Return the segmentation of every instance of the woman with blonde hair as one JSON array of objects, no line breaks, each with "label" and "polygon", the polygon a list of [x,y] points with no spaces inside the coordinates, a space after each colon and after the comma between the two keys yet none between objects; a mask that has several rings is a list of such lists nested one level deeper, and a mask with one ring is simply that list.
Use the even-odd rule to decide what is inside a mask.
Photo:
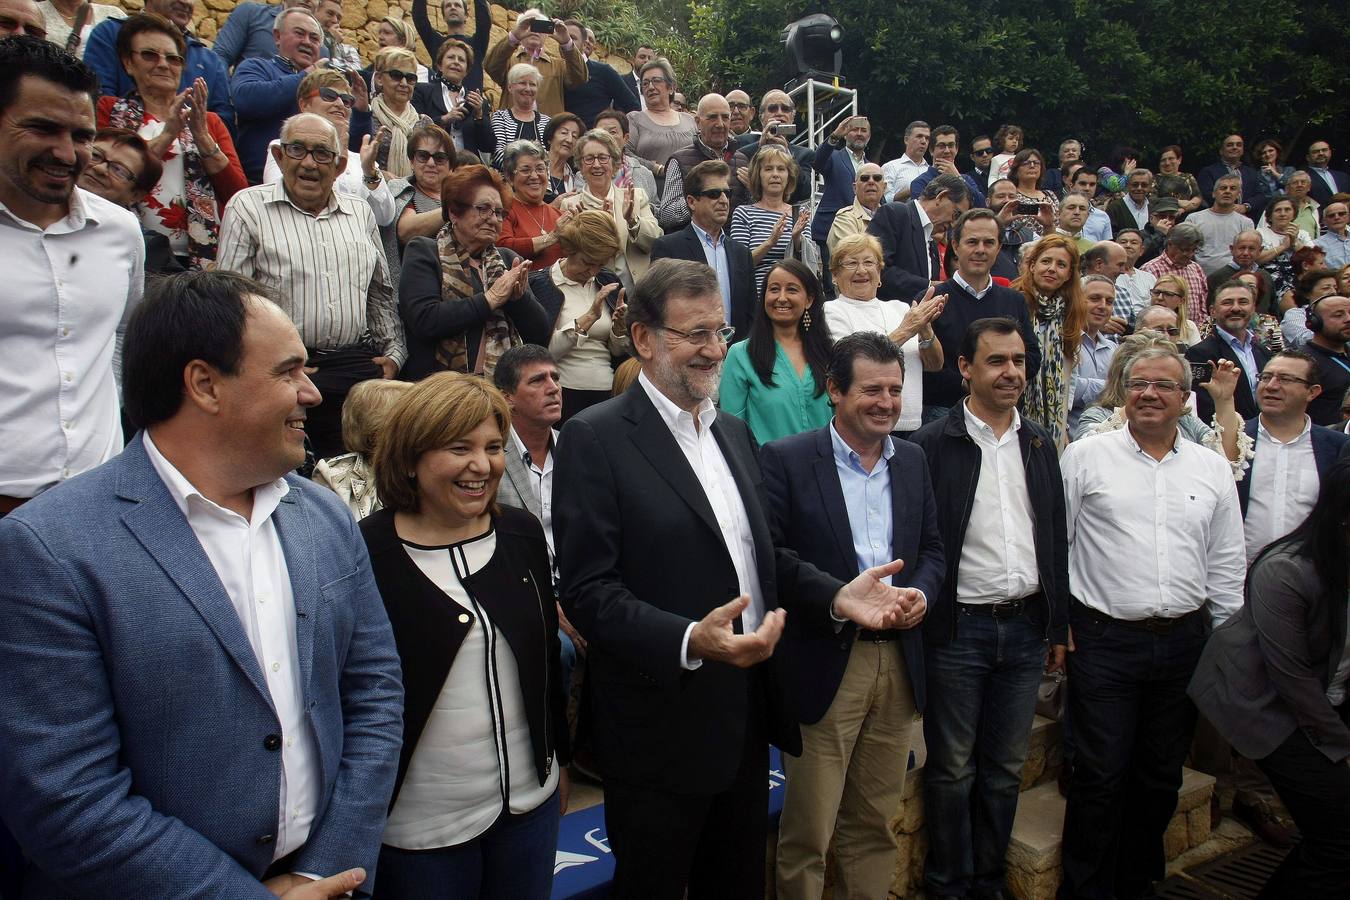
[{"label": "woman with blonde hair", "polygon": [[318,462],[312,475],[314,481],[331,489],[343,500],[358,520],[381,508],[376,488],[372,459],[376,440],[384,421],[401,396],[413,386],[407,381],[372,379],[357,383],[344,400],[342,410],[342,439],[347,453]]},{"label": "woman with blonde hair", "polygon": [[431,123],[430,119],[419,114],[411,102],[416,76],[416,58],[410,50],[398,47],[389,47],[378,52],[375,58],[375,79],[376,94],[371,102],[372,128],[383,126],[387,129],[387,142],[382,140],[378,153],[378,159],[387,176],[393,178],[406,178],[414,173],[408,149],[408,137],[419,124]]},{"label": "woman with blonde hair", "polygon": [[1009,286],[1023,293],[1042,354],[1042,362],[1036,374],[1029,378],[1023,400],[1023,413],[1045,428],[1061,450],[1068,442],[1068,418],[1072,397],[1072,376],[1077,360],[1086,318],[1086,305],[1078,275],[1078,250],[1074,239],[1060,234],[1047,234],[1024,251],[1021,276]]},{"label": "woman with blonde hair", "polygon": [[433,375],[406,392],[389,415],[375,450],[376,483],[384,508],[361,522],[375,581],[386,607],[401,667],[405,696],[402,744],[379,859],[377,898],[447,897],[546,900],[550,894],[559,821],[567,805],[569,744],[555,597],[545,536],[539,520],[524,510],[497,504],[510,428],[510,407],[500,392],[483,378],[449,372]]},{"label": "woman with blonde hair", "polygon": [[1192,346],[1201,340],[1198,328],[1188,317],[1189,299],[1189,289],[1184,279],[1174,274],[1165,274],[1159,277],[1150,291],[1150,298],[1153,305],[1164,306],[1177,312],[1177,323],[1179,330],[1178,343],[1188,346]]},{"label": "woman with blonde hair", "polygon": [[563,257],[546,270],[530,273],[530,289],[546,313],[553,332],[548,347],[558,367],[562,394],[562,421],[610,396],[613,382],[612,358],[627,356],[631,348],[625,320],[626,305],[620,279],[604,267],[620,254],[620,242],[614,218],[603,210],[585,209],[557,229]]},{"label": "woman with blonde hair", "polygon": [[748,168],[749,191],[753,202],[736,207],[731,214],[727,230],[729,236],[750,248],[755,268],[756,296],[762,295],[766,276],[776,263],[786,258],[799,258],[801,237],[810,217],[806,212],[797,210],[788,202],[800,174],[798,165],[785,148],[774,145],[765,145],[755,154]]},{"label": "woman with blonde hair", "polygon": [[597,210],[609,214],[617,227],[618,250],[607,264],[618,277],[626,290],[631,291],[650,266],[649,251],[663,232],[651,208],[650,199],[642,189],[634,187],[618,188],[613,184],[613,173],[622,160],[621,150],[610,134],[602,129],[591,129],[576,142],[573,158],[582,180],[582,190],[562,200],[558,207],[566,212]]}]

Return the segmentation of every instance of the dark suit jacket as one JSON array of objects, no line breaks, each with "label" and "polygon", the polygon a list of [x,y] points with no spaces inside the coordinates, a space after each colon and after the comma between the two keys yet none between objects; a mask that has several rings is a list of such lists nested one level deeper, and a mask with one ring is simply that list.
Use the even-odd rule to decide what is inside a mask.
[{"label": "dark suit jacket", "polygon": [[[793,193],[788,199],[788,203],[795,204],[807,202],[811,197],[811,169],[815,156],[815,151],[809,148],[789,143],[787,149],[798,166],[799,170]],[[752,160],[762,145],[758,138],[738,144],[748,160]]]},{"label": "dark suit jacket", "polygon": [[605,109],[612,107],[625,113],[640,109],[640,104],[637,96],[630,87],[631,81],[627,81],[612,67],[599,61],[587,60],[588,81],[574,87],[564,89],[565,109],[583,118],[587,128],[594,127],[596,116]]},{"label": "dark suit jacket", "polygon": [[[1320,479],[1325,478],[1327,472],[1340,456],[1350,448],[1350,437],[1345,432],[1313,424],[1310,431],[1310,435],[1316,468]],[[1249,468],[1244,478],[1236,483],[1242,512],[1245,519],[1248,507],[1252,475],[1261,458],[1258,453],[1252,457]],[[1245,432],[1255,442],[1258,436],[1259,416],[1246,421]]]},{"label": "dark suit jacket", "polygon": [[[587,696],[583,701],[600,769],[605,778],[670,793],[703,794],[724,791],[735,781],[752,721],[766,722],[770,739],[788,753],[800,754],[800,732],[785,705],[777,657],[749,670],[707,660],[694,671],[680,667],[681,647],[688,626],[741,594],[737,575],[708,498],[666,423],[639,380],[622,396],[588,408],[567,421],[556,447],[554,521],[564,612],[588,642]],[[734,479],[747,514],[765,611],[786,605],[789,617],[824,624],[840,581],[801,561],[791,550],[774,546],[754,440],[745,422],[721,412],[710,426]]]},{"label": "dark suit jacket", "polygon": [[[772,442],[762,449],[761,458],[776,542],[795,549],[803,559],[845,582],[860,574],[847,509],[834,457],[829,425]],[[907,565],[892,581],[897,585],[921,590],[929,603],[936,603],[945,572],[943,549],[938,529],[936,508],[926,462],[917,446],[896,438],[893,457],[889,460],[893,537],[891,559],[903,559]],[[786,668],[789,698],[800,723],[815,724],[826,714],[842,679],[857,632],[855,623],[809,628],[790,618],[776,652]],[[926,684],[921,627],[906,630],[899,644],[910,679],[917,708],[922,713],[926,700]]]},{"label": "dark suit jacket", "polygon": [[1117,197],[1107,204],[1105,211],[1110,219],[1113,232],[1118,234],[1121,230],[1139,227],[1131,211],[1123,197]]},{"label": "dark suit jacket", "polygon": [[[728,259],[728,268],[731,280],[731,301],[732,311],[730,324],[737,330],[733,342],[747,339],[758,300],[755,293],[754,267],[749,249],[743,243],[725,237]],[[664,258],[680,259],[706,263],[702,242],[691,223],[680,230],[658,238],[653,245],[650,255],[652,262]]]},{"label": "dark suit jacket", "polygon": [[[464,80],[467,90],[483,90],[483,75],[482,62],[488,50],[490,34],[492,26],[490,6],[488,0],[473,0],[473,12],[474,32],[469,35],[458,35],[457,39],[468,44],[473,50],[474,60]],[[435,29],[428,16],[427,0],[412,0],[411,13],[416,31],[426,48],[430,58],[434,62],[440,46],[448,37]]]},{"label": "dark suit jacket", "polygon": [[917,201],[883,203],[877,210],[868,226],[868,231],[881,242],[884,255],[881,285],[878,294],[883,299],[898,299],[911,303],[922,297],[929,285],[929,251],[916,207]]},{"label": "dark suit jacket", "polygon": [[[464,149],[470,152],[492,155],[496,148],[495,134],[491,126],[491,104],[485,97],[480,116],[462,120]],[[416,83],[411,103],[417,112],[431,117],[438,126],[445,128],[442,118],[449,112],[444,101],[441,82]],[[466,90],[476,90],[465,83]]]},{"label": "dark suit jacket", "polygon": [[[1190,362],[1206,362],[1213,360],[1227,359],[1242,368],[1241,362],[1226,340],[1219,333],[1216,325],[1216,333],[1187,349],[1185,355]],[[1254,393],[1246,376],[1240,374],[1234,398],[1236,411],[1245,420],[1254,418],[1259,412]],[[1198,417],[1208,425],[1214,415],[1214,404],[1206,390],[1196,387],[1196,404]],[[1270,357],[1268,350],[1257,341],[1253,341],[1253,355],[1257,363],[1258,373],[1263,369]]]},{"label": "dark suit jacket", "polygon": [[[1320,207],[1324,207],[1329,203],[1333,193],[1329,188],[1320,174],[1313,171],[1305,166],[1302,170],[1307,172],[1311,179],[1311,185],[1310,196],[1319,203]],[[1335,170],[1328,171],[1336,185],[1337,192],[1350,192],[1350,175],[1343,171]]]},{"label": "dark suit jacket", "polygon": [[1187,691],[1200,711],[1242,756],[1258,761],[1275,751],[1296,729],[1301,729],[1320,752],[1340,764],[1350,755],[1350,728],[1326,699],[1325,692],[1343,654],[1347,626],[1345,597],[1330,596],[1308,559],[1283,547],[1260,556],[1249,571],[1244,607],[1210,635]]},{"label": "dark suit jacket", "polygon": [[841,140],[837,147],[833,141],[827,141],[817,146],[811,166],[814,172],[822,176],[824,184],[817,203],[817,210],[811,226],[812,239],[823,243],[827,238],[837,212],[851,206],[855,199],[855,188],[856,174],[847,149]]}]

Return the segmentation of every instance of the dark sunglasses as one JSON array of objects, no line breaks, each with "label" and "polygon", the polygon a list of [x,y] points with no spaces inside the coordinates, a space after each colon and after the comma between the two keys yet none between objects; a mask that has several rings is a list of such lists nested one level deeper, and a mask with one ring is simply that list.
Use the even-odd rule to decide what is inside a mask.
[{"label": "dark sunglasses", "polygon": [[695,195],[706,199],[714,200],[723,197],[730,197],[731,193],[730,188],[715,188],[698,191]]},{"label": "dark sunglasses", "polygon": [[992,147],[989,148],[977,149],[971,151],[971,156],[982,156],[991,155],[993,152]]},{"label": "dark sunglasses", "polygon": [[134,52],[143,61],[149,64],[157,65],[162,60],[172,67],[179,67],[183,66],[185,62],[184,57],[176,53],[163,54],[156,50],[148,48],[145,48]]},{"label": "dark sunglasses", "polygon": [[866,174],[857,176],[859,182],[866,182],[870,181],[875,182],[883,182],[885,177],[882,173],[875,173],[871,174]]},{"label": "dark sunglasses", "polygon": [[778,113],[782,112],[791,113],[795,112],[795,106],[788,104],[776,103],[772,103],[764,106],[764,111],[770,113]]},{"label": "dark sunglasses", "polygon": [[353,108],[355,103],[355,98],[352,94],[340,92],[331,87],[320,87],[316,93],[324,102],[333,102],[340,99],[347,108]]},{"label": "dark sunglasses", "polygon": [[384,75],[395,80],[403,80],[411,84],[417,83],[417,72],[406,72],[396,69],[382,70]]},{"label": "dark sunglasses", "polygon": [[422,149],[419,149],[413,152],[412,159],[421,165],[433,160],[438,164],[444,164],[450,159],[449,154],[443,151],[430,152]]}]

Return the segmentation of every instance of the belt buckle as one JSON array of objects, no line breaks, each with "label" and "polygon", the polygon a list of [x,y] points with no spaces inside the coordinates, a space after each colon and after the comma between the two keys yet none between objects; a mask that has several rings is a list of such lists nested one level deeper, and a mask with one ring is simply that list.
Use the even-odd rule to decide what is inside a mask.
[{"label": "belt buckle", "polygon": [[991,605],[990,610],[990,614],[997,619],[1016,616],[1021,612],[1024,604],[1022,600],[1018,599],[999,602]]}]

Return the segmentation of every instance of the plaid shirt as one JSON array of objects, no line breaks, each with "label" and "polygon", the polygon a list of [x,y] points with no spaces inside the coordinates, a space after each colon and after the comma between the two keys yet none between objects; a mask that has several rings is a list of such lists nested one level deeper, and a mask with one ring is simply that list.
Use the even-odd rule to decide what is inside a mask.
[{"label": "plaid shirt", "polygon": [[1180,268],[1176,267],[1165,252],[1139,268],[1159,278],[1165,275],[1179,275],[1185,282],[1189,291],[1188,306],[1188,318],[1199,327],[1208,319],[1208,307],[1207,300],[1208,292],[1207,281],[1203,270],[1198,263],[1193,261]]}]

